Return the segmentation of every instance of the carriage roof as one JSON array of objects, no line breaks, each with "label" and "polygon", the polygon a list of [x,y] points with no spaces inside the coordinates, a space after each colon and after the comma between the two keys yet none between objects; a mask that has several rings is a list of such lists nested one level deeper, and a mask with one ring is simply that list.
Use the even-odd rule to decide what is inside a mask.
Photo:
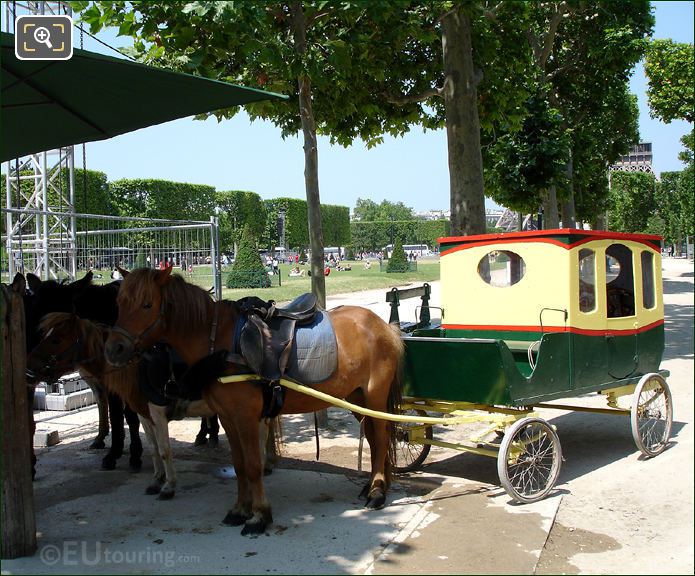
[{"label": "carriage roof", "polygon": [[445,327],[489,336],[491,331],[524,333],[557,332],[604,333],[608,330],[631,331],[643,329],[663,322],[663,312],[660,255],[661,237],[653,235],[567,229],[548,230],[441,238],[441,285]]}]

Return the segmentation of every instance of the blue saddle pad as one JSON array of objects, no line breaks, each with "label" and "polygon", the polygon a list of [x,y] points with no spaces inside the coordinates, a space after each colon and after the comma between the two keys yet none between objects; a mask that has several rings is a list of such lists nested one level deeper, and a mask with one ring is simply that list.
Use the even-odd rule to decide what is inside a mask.
[{"label": "blue saddle pad", "polygon": [[337,365],[337,346],[335,334],[329,315],[325,311],[317,310],[314,321],[310,324],[304,325],[297,328],[291,350],[286,374],[291,378],[305,384],[315,384],[325,381],[335,372]]}]

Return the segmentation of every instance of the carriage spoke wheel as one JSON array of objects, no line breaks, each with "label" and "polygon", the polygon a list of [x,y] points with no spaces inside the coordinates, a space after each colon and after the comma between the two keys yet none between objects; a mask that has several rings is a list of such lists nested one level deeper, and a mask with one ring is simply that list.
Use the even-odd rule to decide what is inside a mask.
[{"label": "carriage spoke wheel", "polygon": [[641,452],[648,457],[656,456],[666,448],[671,431],[673,412],[671,391],[663,377],[655,373],[651,373],[642,377],[635,389],[631,410],[631,428],[634,441]]},{"label": "carriage spoke wheel", "polygon": [[[422,424],[406,422],[395,422],[396,435],[394,472],[399,473],[411,472],[419,469],[427,457],[431,449],[431,445],[422,442],[433,438],[432,426]],[[402,414],[412,416],[427,416],[426,411],[419,409],[412,409],[402,412]]]},{"label": "carriage spoke wheel", "polygon": [[497,460],[498,474],[503,487],[510,497],[521,503],[531,503],[542,499],[551,491],[558,477],[561,465],[562,456],[559,438],[556,432],[545,420],[538,418],[525,418],[515,423],[507,430],[501,443]]}]

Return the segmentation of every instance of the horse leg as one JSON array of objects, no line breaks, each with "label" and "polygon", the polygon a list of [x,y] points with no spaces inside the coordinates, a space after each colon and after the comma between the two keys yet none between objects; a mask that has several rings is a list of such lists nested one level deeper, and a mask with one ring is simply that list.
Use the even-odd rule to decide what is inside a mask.
[{"label": "horse leg", "polygon": [[159,494],[161,487],[165,481],[165,472],[163,462],[159,452],[153,421],[145,417],[142,422],[144,431],[152,449],[152,456],[154,472],[154,481],[146,489],[146,494],[151,495]]},{"label": "horse leg", "polygon": [[218,447],[219,443],[219,437],[220,424],[217,415],[213,415],[208,418],[208,424],[209,442],[210,446],[214,448]]},{"label": "horse leg", "polygon": [[113,393],[107,394],[108,402],[108,410],[110,414],[111,422],[112,436],[111,447],[102,460],[102,469],[107,470],[111,470],[115,469],[117,461],[123,454],[125,432],[123,422],[123,401],[119,396]]},{"label": "horse leg", "polygon": [[[237,499],[234,506],[223,519],[223,523],[232,526],[238,526],[246,523],[252,516],[252,498],[246,470],[246,457],[240,438],[237,419],[234,413],[230,413],[230,407],[234,410],[236,398],[231,387],[216,382],[204,391],[204,398],[212,410],[217,414],[229,442],[237,480]],[[237,388],[253,391],[252,385],[245,386],[241,382]],[[259,440],[257,436],[255,447],[259,448]],[[257,434],[259,426],[256,422],[256,428]]]},{"label": "horse leg", "polygon": [[207,444],[208,422],[207,417],[203,416],[201,419],[200,429],[196,437],[194,442],[194,446],[202,446]]},{"label": "horse leg", "polygon": [[168,421],[166,415],[166,407],[156,405],[149,402],[150,413],[154,426],[154,431],[160,456],[163,462],[165,473],[165,482],[158,495],[158,499],[170,499],[174,497],[176,486],[176,473],[173,465],[173,461],[168,430]]},{"label": "horse leg", "polygon": [[246,476],[251,496],[251,510],[252,516],[246,521],[241,533],[243,535],[263,533],[268,525],[272,523],[272,516],[271,507],[265,495],[262,477],[263,469],[260,446],[259,423],[250,412],[245,411],[236,415],[236,421],[239,438],[243,451]]},{"label": "horse leg", "polygon": [[36,470],[36,463],[37,461],[33,445],[33,441],[36,429],[36,424],[33,413],[34,409],[33,408],[35,392],[35,386],[31,385],[32,386],[27,385],[27,399],[29,430],[30,431],[29,438],[29,450],[31,454],[32,480],[35,480]]},{"label": "horse leg", "polygon": [[[371,465],[371,474],[366,506],[369,509],[382,509],[386,502],[386,494],[388,487],[387,469],[390,440],[391,423],[381,419],[366,417],[365,422],[365,434],[370,445]],[[372,403],[368,401],[366,406],[373,410],[386,411],[386,402]]]},{"label": "horse leg", "polygon": [[92,449],[102,449],[106,447],[104,440],[109,433],[109,401],[108,394],[104,386],[97,380],[93,377],[85,374],[81,374],[82,378],[85,380],[92,390],[96,399],[99,417],[99,426],[97,435],[89,447]]},{"label": "horse leg", "polygon": [[243,451],[235,424],[233,420],[219,413],[219,418],[227,436],[230,447],[232,458],[237,480],[237,500],[233,508],[229,510],[222,522],[231,526],[239,526],[243,524],[252,516],[251,511],[251,496],[245,471],[245,464]]},{"label": "horse leg", "polygon": [[135,472],[139,472],[142,466],[142,458],[143,448],[139,433],[140,423],[138,416],[126,403],[124,407],[124,416],[129,428],[130,442],[130,450],[129,465],[131,470]]}]

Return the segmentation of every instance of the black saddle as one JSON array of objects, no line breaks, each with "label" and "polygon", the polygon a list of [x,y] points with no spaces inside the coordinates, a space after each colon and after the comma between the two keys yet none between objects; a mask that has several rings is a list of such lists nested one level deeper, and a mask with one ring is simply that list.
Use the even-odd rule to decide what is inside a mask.
[{"label": "black saddle", "polygon": [[247,318],[239,338],[239,348],[244,361],[254,373],[269,381],[276,381],[283,377],[286,371],[296,327],[311,322],[316,314],[317,304],[315,296],[309,292],[298,297],[285,308],[277,308],[273,300],[266,302],[256,297],[248,297],[239,301],[242,313]]}]

